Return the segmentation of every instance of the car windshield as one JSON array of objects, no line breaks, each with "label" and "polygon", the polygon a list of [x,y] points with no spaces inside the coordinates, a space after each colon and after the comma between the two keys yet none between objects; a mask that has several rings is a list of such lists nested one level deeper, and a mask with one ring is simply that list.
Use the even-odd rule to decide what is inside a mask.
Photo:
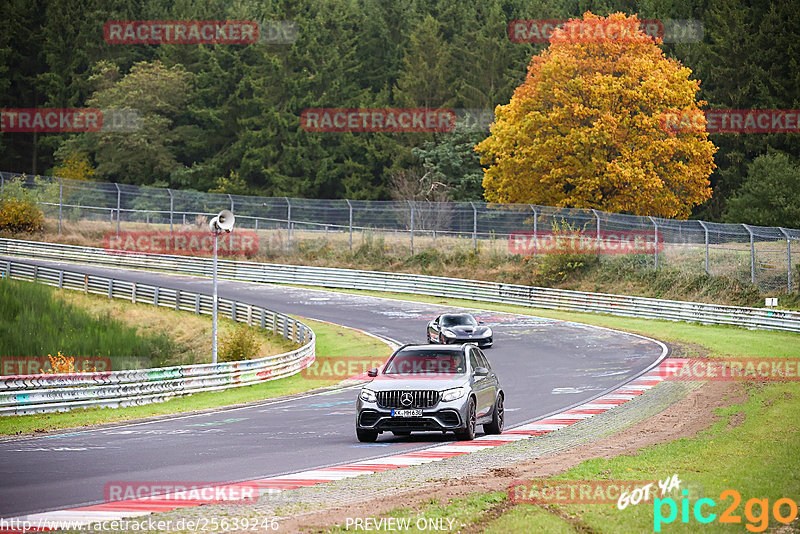
[{"label": "car windshield", "polygon": [[387,364],[383,374],[461,374],[465,372],[465,363],[464,356],[461,352],[453,351],[436,351],[429,349],[399,351]]},{"label": "car windshield", "polygon": [[463,315],[442,315],[441,322],[442,326],[446,327],[459,326],[476,326],[477,322],[471,315],[465,314]]}]

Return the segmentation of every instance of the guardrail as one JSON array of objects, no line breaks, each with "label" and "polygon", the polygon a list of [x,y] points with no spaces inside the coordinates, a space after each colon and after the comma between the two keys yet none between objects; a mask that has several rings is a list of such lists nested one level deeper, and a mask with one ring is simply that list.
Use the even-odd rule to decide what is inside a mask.
[{"label": "guardrail", "polygon": [[[258,306],[221,298],[217,300],[219,314],[249,325],[264,328],[302,345],[298,350],[251,360],[158,368],[101,372],[0,376],[0,415],[13,415],[70,410],[74,408],[95,406],[118,407],[165,401],[172,397],[204,391],[217,391],[290,376],[310,366],[315,360],[315,335],[309,327],[290,317]],[[75,290],[201,314],[211,314],[212,296],[192,292],[132,282],[10,261],[1,261],[0,266],[2,276],[15,279],[30,280],[67,289]]]},{"label": "guardrail", "polygon": [[[218,272],[220,277],[241,281],[308,285],[322,287],[385,291],[520,305],[539,308],[602,313],[630,317],[675,320],[705,324],[732,325],[751,328],[800,332],[800,312],[761,308],[752,308],[546,288],[464,279],[411,274],[291,265],[272,264],[227,260],[219,260]],[[97,248],[7,239],[0,239],[0,254],[21,256],[196,275],[211,276],[211,259],[199,257],[124,253]]]}]

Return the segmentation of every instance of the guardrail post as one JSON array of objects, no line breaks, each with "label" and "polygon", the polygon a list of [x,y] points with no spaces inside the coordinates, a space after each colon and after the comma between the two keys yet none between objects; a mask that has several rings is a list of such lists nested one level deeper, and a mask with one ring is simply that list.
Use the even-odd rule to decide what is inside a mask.
[{"label": "guardrail post", "polygon": [[136,300],[137,286],[136,282],[133,282],[132,285],[132,303],[136,303]]},{"label": "guardrail post", "polygon": [[709,254],[709,234],[707,224],[703,221],[699,220],[700,225],[703,227],[705,235],[705,271],[707,276],[710,275]]},{"label": "guardrail post", "polygon": [[477,251],[477,210],[473,202],[471,200],[469,203],[473,210],[473,250]]},{"label": "guardrail post", "polygon": [[115,181],[114,185],[116,186],[117,192],[117,225],[116,234],[118,237],[120,230],[120,218],[121,212],[120,214],[121,204],[121,194],[119,186]]},{"label": "guardrail post", "polygon": [[181,289],[176,289],[175,292],[175,309],[176,311],[180,310]]},{"label": "guardrail post", "polygon": [[748,225],[742,223],[742,225],[748,232],[750,236],[750,251],[751,283],[755,285],[755,260],[754,237],[754,233],[750,229]]},{"label": "guardrail post", "polygon": [[63,184],[62,179],[58,176],[59,186],[59,205],[58,228],[58,233],[61,234],[62,230],[62,221],[63,199]]},{"label": "guardrail post", "polygon": [[237,320],[237,311],[236,302],[232,300],[231,305],[231,318],[235,323]]},{"label": "guardrail post", "polygon": [[38,278],[38,265],[35,265],[34,268],[33,281],[36,282]]},{"label": "guardrail post", "polygon": [[11,277],[11,262],[7,260],[6,265],[5,273],[4,277],[10,279]]},{"label": "guardrail post", "polygon": [[345,199],[348,205],[349,211],[349,247],[352,251],[353,243],[353,210],[352,205],[349,199]]},{"label": "guardrail post", "polygon": [[173,193],[170,188],[166,188],[170,198],[170,233],[174,233],[173,228],[174,205],[174,200]]},{"label": "guardrail post", "polygon": [[154,306],[158,306],[159,304],[159,288],[157,285],[154,290],[154,294],[153,303]]},{"label": "guardrail post", "polygon": [[787,292],[792,292],[792,274],[791,251],[791,238],[787,231],[783,227],[779,227],[779,230],[783,233],[786,238],[787,246]]},{"label": "guardrail post", "polygon": [[283,337],[284,339],[288,339],[288,324],[289,318],[284,318],[283,325]]},{"label": "guardrail post", "polygon": [[278,322],[277,313],[273,312],[272,315],[272,326],[273,334],[277,334],[278,330]]},{"label": "guardrail post", "polygon": [[60,272],[59,270],[58,288],[61,289],[63,289],[63,284],[64,272],[62,269]]},{"label": "guardrail post", "polygon": [[658,224],[652,216],[648,216],[648,217],[654,226],[654,240],[655,244],[654,251],[654,270],[658,270]]},{"label": "guardrail post", "polygon": [[84,293],[87,294],[88,294],[88,274],[85,274],[84,277]]},{"label": "guardrail post", "polygon": [[284,197],[287,204],[287,236],[286,251],[288,254],[290,250],[291,236],[291,205],[290,201],[288,197]]},{"label": "guardrail post", "polygon": [[108,282],[107,296],[108,298],[112,298],[113,294],[113,279],[109,279]]},{"label": "guardrail post", "polygon": [[199,294],[195,294],[195,313],[199,315],[200,313],[201,304],[200,300],[200,296]]},{"label": "guardrail post", "polygon": [[414,207],[411,201],[407,199],[410,209],[410,247],[411,255],[415,254],[414,253],[414,216],[415,212]]},{"label": "guardrail post", "polygon": [[262,329],[266,329],[266,314],[265,309],[261,308],[260,319],[260,325]]}]

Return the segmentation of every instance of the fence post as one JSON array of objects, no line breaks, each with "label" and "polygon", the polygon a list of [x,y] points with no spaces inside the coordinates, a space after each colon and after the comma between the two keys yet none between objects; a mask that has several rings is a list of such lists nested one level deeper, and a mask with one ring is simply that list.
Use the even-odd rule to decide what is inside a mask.
[{"label": "fence post", "polygon": [[286,251],[288,254],[290,250],[291,234],[291,205],[290,201],[288,197],[284,197],[287,204],[287,236]]},{"label": "fence post", "polygon": [[787,292],[792,292],[792,275],[791,252],[791,237],[788,233],[783,227],[779,227],[779,229],[783,234],[786,238],[787,244]]},{"label": "fence post", "polygon": [[168,193],[170,198],[170,233],[174,233],[173,226],[174,205],[174,201],[173,194],[170,188],[167,188]]},{"label": "fence post", "polygon": [[698,220],[699,224],[703,227],[705,235],[705,271],[707,276],[710,275],[709,254],[709,234],[707,225],[704,221]]},{"label": "fence post", "polygon": [[117,192],[117,228],[116,232],[117,236],[119,236],[120,228],[120,218],[121,198],[121,194],[119,186],[115,181],[114,185],[116,186]]},{"label": "fence post", "polygon": [[228,197],[230,202],[230,211],[233,212],[234,212],[234,202],[232,198],[231,194],[227,194]]},{"label": "fence post", "polygon": [[656,245],[654,248],[654,270],[658,270],[658,226],[656,220],[652,216],[648,216],[648,217],[654,226],[654,241]]},{"label": "fence post", "polygon": [[59,210],[58,229],[58,233],[61,234],[62,230],[62,220],[63,198],[63,184],[62,179],[58,176],[59,186]]},{"label": "fence post", "polygon": [[601,233],[600,226],[601,224],[599,215],[595,209],[591,209],[591,213],[592,212],[596,219],[596,244],[598,252],[600,251]]},{"label": "fence post", "polygon": [[747,224],[741,224],[746,229],[750,236],[750,261],[751,279],[751,283],[755,284],[755,258],[754,239],[754,235]]},{"label": "fence post", "polygon": [[411,255],[415,254],[414,253],[414,207],[411,201],[407,199],[410,209],[410,245]]},{"label": "fence post", "polygon": [[349,199],[346,199],[347,204],[349,209],[349,247],[352,251],[353,241],[353,210],[352,205]]},{"label": "fence post", "polygon": [[473,210],[473,248],[476,252],[477,248],[477,210],[473,202],[471,200],[469,203]]}]

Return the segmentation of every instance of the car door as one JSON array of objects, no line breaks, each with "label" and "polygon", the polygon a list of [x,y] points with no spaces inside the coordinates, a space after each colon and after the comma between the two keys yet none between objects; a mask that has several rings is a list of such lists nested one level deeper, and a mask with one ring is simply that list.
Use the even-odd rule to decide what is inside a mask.
[{"label": "car door", "polygon": [[490,405],[490,410],[493,406],[499,389],[499,380],[484,353],[479,349],[475,349],[477,359],[479,364],[489,370],[489,375],[485,378],[487,378],[486,382],[488,394],[487,395]]},{"label": "car door", "polygon": [[475,369],[482,367],[477,354],[477,348],[470,346],[468,348],[471,371],[472,375],[473,387],[476,397],[476,414],[479,418],[484,415],[490,410],[493,403],[490,376],[475,376]]}]

